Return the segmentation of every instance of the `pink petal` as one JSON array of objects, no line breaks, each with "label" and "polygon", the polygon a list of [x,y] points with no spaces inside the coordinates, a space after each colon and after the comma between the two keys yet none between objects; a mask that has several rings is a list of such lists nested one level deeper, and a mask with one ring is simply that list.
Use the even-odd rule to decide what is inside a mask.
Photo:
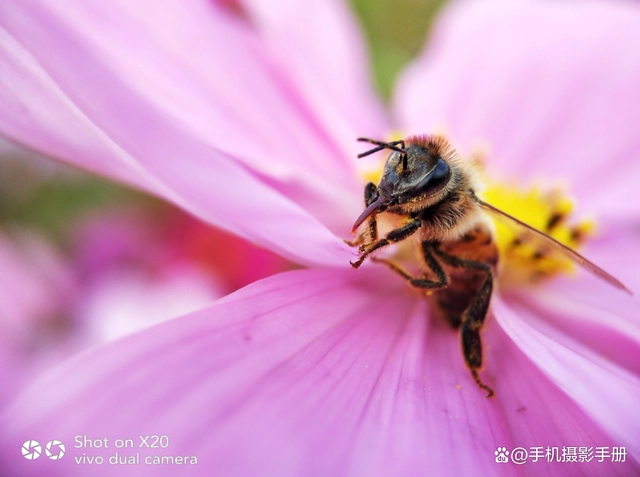
[{"label": "pink petal", "polygon": [[0,28],[0,113],[0,129],[3,135],[53,157],[77,163],[88,169],[110,178],[115,179],[146,190],[152,190],[148,174],[143,171],[80,111],[66,96],[32,56],[5,29]]},{"label": "pink petal", "polygon": [[[142,3],[110,4],[106,10],[102,3],[79,2],[74,6],[54,6],[37,2],[10,9],[5,16],[6,28],[39,63],[73,105],[140,165],[155,176],[164,163],[173,163],[191,173],[209,177],[221,173],[218,163],[224,160],[210,149],[218,149],[241,163],[282,193],[319,217],[335,231],[346,230],[360,204],[361,191],[353,171],[353,163],[329,136],[300,91],[278,58],[288,56],[286,51],[273,52],[257,40],[255,33],[242,23],[204,2],[195,0],[189,4],[146,5]],[[182,136],[199,145],[197,151],[182,150]],[[210,190],[209,202],[220,201],[214,190]],[[82,157],[65,157],[84,166]],[[153,155],[145,157],[145,149],[155,149]],[[24,107],[15,111],[24,117]],[[21,140],[29,136],[22,131]],[[159,186],[157,192],[167,195]],[[28,104],[29,98],[19,100]]]},{"label": "pink petal", "polygon": [[17,233],[13,236],[5,234],[0,235],[0,288],[2,295],[0,302],[0,325],[3,337],[11,337],[16,341],[26,340],[32,329],[37,327],[40,320],[57,313],[69,295],[73,294],[74,286],[74,277],[69,266],[56,250],[39,238],[26,233]]},{"label": "pink petal", "polygon": [[[586,345],[547,322],[567,320],[549,310],[546,316],[533,306],[509,301],[495,300],[494,309],[500,325],[519,348],[560,388],[602,429],[606,431],[618,444],[626,447],[627,451],[633,455],[639,455],[640,417],[635,410],[640,396],[640,380],[636,363],[634,371],[621,367],[607,355],[598,354],[598,348],[606,348],[601,345],[594,349],[595,339]],[[628,361],[637,363],[640,353],[640,342],[623,339],[605,328],[591,327],[591,333],[598,334],[606,342],[624,346]],[[574,326],[579,327],[583,324],[574,318]],[[585,334],[585,330],[578,330],[578,336]],[[538,316],[544,316],[544,323]]]},{"label": "pink petal", "polygon": [[[595,237],[589,241],[581,252],[592,261],[602,267],[621,281],[636,295],[640,294],[640,275],[636,272],[640,266],[640,257],[637,253],[640,242],[640,236],[632,219],[625,223],[617,226],[606,227],[603,225],[601,230],[597,230]],[[627,306],[630,302],[622,300],[615,300],[611,305],[621,308]],[[591,286],[599,285],[602,291],[604,282],[597,280],[590,280]],[[582,289],[582,285],[576,288]]]},{"label": "pink petal", "polygon": [[[145,167],[144,180],[156,193],[177,204],[200,218],[256,242],[298,263],[333,264],[345,264],[351,256],[345,245],[313,217],[225,155],[208,147],[174,126],[171,119],[144,102],[143,97],[132,90],[119,87],[117,78],[107,69],[92,85],[103,91],[121,90],[98,112],[111,130],[109,135],[118,145],[118,152],[129,148],[131,153],[105,154],[100,156],[100,165],[118,160],[133,162],[134,171]],[[189,164],[175,160],[182,157],[193,159]],[[87,150],[88,155],[74,156],[74,160],[82,161],[82,157],[93,157]],[[99,66],[85,66],[86,71],[95,71]],[[79,90],[86,88],[81,81],[77,85]],[[78,63],[84,55],[78,51]],[[112,169],[98,170],[110,174]]]},{"label": "pink petal", "polygon": [[[336,270],[304,270],[271,277],[226,297],[207,309],[156,327],[74,359],[37,383],[2,419],[0,451],[11,473],[38,472],[50,475],[83,475],[88,470],[69,459],[53,463],[42,460],[28,462],[18,454],[16,444],[37,437],[73,443],[76,435],[100,438],[134,437],[150,434],[167,435],[171,446],[164,450],[134,449],[144,455],[198,455],[198,466],[189,467],[189,475],[423,475],[426,468],[435,475],[522,475],[516,465],[497,467],[494,452],[498,446],[614,445],[578,407],[536,369],[494,323],[489,322],[485,336],[488,349],[486,379],[496,388],[497,398],[489,401],[474,384],[463,364],[456,333],[439,320],[430,318],[424,302],[386,271],[374,268],[370,274]],[[579,465],[540,462],[528,475],[548,475],[551,468],[566,475],[581,475],[587,468],[619,476],[639,469],[630,459],[626,464],[598,463]],[[157,475],[176,471],[143,465],[118,467],[118,475]],[[69,457],[88,455],[111,456],[114,450],[76,449],[67,443]],[[91,475],[114,475],[111,466],[94,466]]]},{"label": "pink petal", "polygon": [[354,158],[361,150],[355,140],[358,136],[385,137],[389,129],[380,101],[376,96],[371,81],[366,45],[352,14],[343,2],[334,0],[315,0],[300,2],[293,0],[247,0],[242,3],[252,13],[251,21],[255,22],[263,39],[269,43],[273,51],[278,52],[286,73],[295,83],[337,145],[347,153],[347,157]]},{"label": "pink petal", "polygon": [[584,320],[606,324],[635,337],[640,339],[640,325],[634,305],[640,292],[640,275],[636,272],[640,266],[640,257],[637,253],[640,240],[632,223],[620,224],[610,223],[611,227],[602,227],[580,252],[591,261],[601,267],[620,281],[632,292],[633,296],[624,293],[579,267],[572,274],[555,277],[552,281],[537,287],[521,290],[520,294],[531,299],[531,293],[535,294],[535,300],[552,304],[557,311],[564,311],[572,313]]},{"label": "pink petal", "polygon": [[631,2],[460,2],[446,12],[422,57],[406,71],[398,85],[396,99],[401,125],[410,132],[421,133],[444,129],[466,155],[476,146],[489,145],[487,164],[493,176],[567,183],[585,209],[599,215],[638,216],[640,212],[638,190],[631,178],[640,175],[640,138],[636,132],[640,120],[640,34],[640,11]]},{"label": "pink petal", "polygon": [[638,295],[640,288],[640,278],[637,273],[639,265],[637,251],[639,241],[628,233],[624,235],[615,234],[591,242],[584,253],[595,262],[603,266],[634,292],[634,296],[629,296],[612,287],[584,271],[580,271],[574,276],[559,277],[541,286],[520,291],[517,295],[519,302],[532,309],[545,322],[545,326],[551,326],[556,331],[544,333],[551,336],[558,331],[565,338],[570,336],[584,347],[638,376],[640,372],[640,325],[637,309]]},{"label": "pink petal", "polygon": [[0,406],[4,407],[19,389],[42,367],[40,361],[51,361],[52,356],[60,351],[49,335],[58,326],[70,325],[59,319],[67,303],[77,292],[75,278],[69,265],[51,246],[37,237],[24,233],[17,233],[12,236],[7,234],[0,235],[0,324]]}]

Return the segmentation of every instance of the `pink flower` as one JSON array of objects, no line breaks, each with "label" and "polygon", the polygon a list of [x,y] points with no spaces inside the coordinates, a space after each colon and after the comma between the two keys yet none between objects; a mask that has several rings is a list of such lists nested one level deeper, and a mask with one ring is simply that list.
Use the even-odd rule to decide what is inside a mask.
[{"label": "pink flower", "polygon": [[[74,2],[63,7],[35,0],[2,5],[0,131],[18,142],[165,198],[207,222],[251,240],[309,268],[262,279],[201,310],[73,358],[37,382],[2,416],[0,453],[10,475],[458,475],[631,475],[639,472],[640,438],[637,298],[629,298],[584,273],[513,292],[495,294],[484,335],[487,365],[483,375],[497,393],[490,401],[472,382],[462,360],[456,333],[429,313],[427,303],[384,267],[368,266],[355,273],[347,264],[354,254],[342,241],[362,207],[362,183],[355,170],[356,136],[384,137],[392,126],[368,87],[364,51],[348,13],[338,2],[193,2]],[[488,172],[495,176],[569,181],[581,207],[597,215],[602,235],[588,244],[585,254],[637,291],[638,204],[635,180],[640,167],[636,125],[640,123],[640,13],[633,4],[520,2],[475,2],[456,5],[444,14],[426,51],[399,80],[394,102],[395,124],[407,133],[427,133],[443,126],[462,153],[469,154],[478,139],[489,142]],[[591,462],[529,462],[524,466],[496,461],[497,447],[557,450]],[[22,459],[18,448],[29,439],[64,441],[68,454],[60,461]],[[167,456],[187,463],[154,465],[154,456]],[[116,448],[116,439],[132,439],[136,448]],[[87,447],[86,439],[108,441],[108,448]],[[140,451],[140,464],[117,464]],[[139,447],[144,436],[168,436],[143,440],[159,448]]]},{"label": "pink flower", "polygon": [[60,319],[66,303],[76,295],[77,291],[72,271],[61,255],[48,244],[34,235],[15,229],[12,234],[4,232],[0,236],[0,325],[0,407],[4,407],[17,391],[59,352],[61,347],[54,346],[52,336],[57,337],[68,324]]},{"label": "pink flower", "polygon": [[[227,234],[213,229],[171,207],[157,204],[153,207],[127,204],[127,209],[117,207],[92,213],[71,226],[68,232],[74,270],[81,285],[81,296],[71,304],[73,314],[85,329],[85,340],[103,342],[155,323],[199,309],[226,294],[256,280],[290,268],[291,264],[273,254]],[[251,267],[233,262],[233,253],[251,263]],[[223,259],[212,260],[221,254]]]},{"label": "pink flower", "polygon": [[[74,315],[84,341],[85,349],[90,344],[102,343],[176,316],[197,310],[224,295],[225,285],[218,274],[209,273],[199,264],[178,255],[176,244],[163,234],[164,227],[174,222],[176,212],[167,207],[146,208],[129,204],[127,210],[118,207],[92,212],[69,227],[69,240],[74,269],[81,287],[81,296],[69,305],[69,313]],[[150,209],[154,211],[154,216],[149,217]]]},{"label": "pink flower", "polygon": [[[224,294],[222,289],[232,285],[218,274],[205,270],[201,263],[180,255],[177,245],[156,235],[156,241],[149,242],[150,234],[160,231],[136,211],[128,210],[99,215],[95,213],[77,223],[67,223],[72,246],[63,251],[43,235],[14,225],[5,226],[0,239],[0,355],[0,405],[4,406],[29,379],[80,351],[160,321],[201,308]],[[171,208],[164,218],[186,224],[193,223]],[[254,248],[227,238],[218,242],[232,244],[239,250],[254,252]]]}]

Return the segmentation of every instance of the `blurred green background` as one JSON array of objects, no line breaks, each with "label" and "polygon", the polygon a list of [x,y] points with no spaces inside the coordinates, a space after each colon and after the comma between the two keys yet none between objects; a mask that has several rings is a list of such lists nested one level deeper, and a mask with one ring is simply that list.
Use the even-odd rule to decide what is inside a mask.
[{"label": "blurred green background", "polygon": [[428,32],[437,13],[445,2],[441,0],[350,0],[352,5],[359,19],[369,46],[373,73],[378,90],[384,99],[389,99],[395,78],[401,68],[420,52],[423,46]]}]

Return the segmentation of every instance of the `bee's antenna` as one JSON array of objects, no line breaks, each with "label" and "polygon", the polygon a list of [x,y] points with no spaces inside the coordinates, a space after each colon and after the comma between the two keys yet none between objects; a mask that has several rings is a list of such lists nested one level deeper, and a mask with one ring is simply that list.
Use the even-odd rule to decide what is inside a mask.
[{"label": "bee's antenna", "polygon": [[[360,158],[365,157],[369,155],[384,149],[390,149],[400,153],[402,158],[403,172],[407,169],[407,154],[405,150],[405,140],[400,140],[389,142],[385,142],[367,138],[360,137],[356,140],[363,142],[367,142],[379,146],[363,153],[360,154],[356,157]],[[402,147],[396,147],[399,143]]]}]

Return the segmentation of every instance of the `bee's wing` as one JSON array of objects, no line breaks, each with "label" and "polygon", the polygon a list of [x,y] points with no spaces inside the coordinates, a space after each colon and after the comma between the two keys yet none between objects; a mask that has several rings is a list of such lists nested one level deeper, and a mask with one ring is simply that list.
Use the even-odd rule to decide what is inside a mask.
[{"label": "bee's wing", "polygon": [[567,246],[548,235],[530,226],[524,222],[481,200],[476,197],[476,201],[484,211],[488,212],[507,226],[518,226],[518,231],[522,233],[525,239],[531,239],[547,246],[577,264],[583,267],[590,272],[617,288],[626,292],[631,295],[634,295],[627,287],[614,277]]}]

